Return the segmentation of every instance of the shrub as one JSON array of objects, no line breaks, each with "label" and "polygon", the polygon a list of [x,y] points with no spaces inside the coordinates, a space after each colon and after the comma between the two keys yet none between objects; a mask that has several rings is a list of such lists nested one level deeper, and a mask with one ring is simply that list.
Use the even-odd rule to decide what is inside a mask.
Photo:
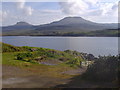
[{"label": "shrub", "polygon": [[33,54],[30,52],[26,52],[28,53],[19,53],[16,55],[16,59],[18,60],[22,60],[29,61],[31,61],[29,60],[33,58]]},{"label": "shrub", "polygon": [[119,61],[118,56],[107,56],[101,57],[101,56],[93,63],[95,64],[90,65],[87,70],[82,76],[84,79],[95,81],[113,81],[118,79],[118,71],[119,67],[118,64],[119,66]]}]

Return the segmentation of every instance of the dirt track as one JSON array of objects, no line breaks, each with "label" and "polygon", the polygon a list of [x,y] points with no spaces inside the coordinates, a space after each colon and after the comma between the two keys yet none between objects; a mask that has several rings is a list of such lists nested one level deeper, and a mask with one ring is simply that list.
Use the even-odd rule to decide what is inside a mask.
[{"label": "dirt track", "polygon": [[[60,84],[65,84],[69,82],[70,80],[70,78],[64,79],[55,77],[51,77],[42,75],[37,75],[28,71],[24,70],[23,69],[12,66],[3,66],[3,83],[2,81],[3,85],[3,88],[22,88],[20,87],[25,88],[42,88],[46,87],[45,88],[49,87],[53,87]],[[71,71],[67,71],[63,73],[63,72],[61,73],[66,74],[78,74],[78,70],[74,71],[73,70]]]},{"label": "dirt track", "polygon": [[73,77],[71,78],[66,78],[52,77],[48,75],[47,76],[43,74],[40,75],[40,74],[31,73],[30,71],[27,71],[17,67],[11,66],[5,66],[4,64],[3,69],[3,83],[2,81],[3,88],[48,88],[52,87],[67,88],[96,88],[100,87],[107,88],[111,88],[118,87],[118,85],[114,83],[107,83],[93,82],[85,81],[80,79],[80,74],[82,74],[86,70],[85,68],[81,69],[79,67],[79,69],[64,71],[66,72],[60,72],[65,76],[66,74],[73,75]]}]

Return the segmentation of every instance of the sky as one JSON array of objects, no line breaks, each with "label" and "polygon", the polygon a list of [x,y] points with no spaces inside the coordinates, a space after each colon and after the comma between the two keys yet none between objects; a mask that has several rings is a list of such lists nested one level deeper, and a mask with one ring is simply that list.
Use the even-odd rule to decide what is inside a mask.
[{"label": "sky", "polygon": [[54,22],[52,21],[57,21],[65,17],[73,17],[78,16],[76,17],[81,17],[88,20],[99,23],[117,23],[118,21],[118,1],[120,0],[64,0],[64,2],[60,1],[61,0],[57,0],[54,2],[49,2],[52,0],[48,0],[45,2],[29,2],[29,0],[16,0],[19,2],[5,2],[5,1],[0,2],[0,6],[3,8],[0,8],[0,23],[2,23],[2,26],[6,26],[15,24],[20,21],[28,22],[29,23],[35,25],[39,25]]}]

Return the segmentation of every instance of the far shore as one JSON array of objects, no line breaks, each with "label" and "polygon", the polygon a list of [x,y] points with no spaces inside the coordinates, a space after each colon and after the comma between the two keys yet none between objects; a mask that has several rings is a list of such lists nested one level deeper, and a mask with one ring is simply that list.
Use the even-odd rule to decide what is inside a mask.
[{"label": "far shore", "polygon": [[74,36],[70,35],[72,36],[68,36],[56,35],[57,36],[53,35],[0,35],[1,37],[8,36],[28,36],[37,37],[35,36],[40,37],[49,37],[47,36],[52,37],[120,37],[120,36]]}]

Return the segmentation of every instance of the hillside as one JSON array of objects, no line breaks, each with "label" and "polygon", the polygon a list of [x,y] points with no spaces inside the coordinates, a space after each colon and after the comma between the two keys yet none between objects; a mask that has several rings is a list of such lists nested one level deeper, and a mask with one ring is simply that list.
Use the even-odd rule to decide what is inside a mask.
[{"label": "hillside", "polygon": [[[35,26],[25,22],[18,22],[14,25],[10,26],[2,27],[3,35],[15,35],[24,36],[28,35],[35,36],[69,36],[69,33],[73,33],[71,36],[75,36],[74,34],[75,33],[79,34],[77,36],[88,36],[90,35],[85,32],[89,32],[90,33],[94,31],[96,32],[97,30],[98,32],[104,30],[113,30],[111,29],[115,30],[116,29],[117,31],[118,25],[116,24],[112,24],[114,23],[108,24],[104,24],[92,22],[88,20],[86,20],[80,17],[66,17],[58,21],[53,22],[48,24],[40,25]],[[106,33],[104,36],[108,36]],[[96,34],[92,36],[97,36]],[[85,33],[87,34],[82,34]],[[103,32],[102,34],[104,34]],[[114,36],[113,34],[112,36]]]},{"label": "hillside", "polygon": [[42,29],[51,31],[55,30],[53,31],[60,31],[60,30],[64,32],[66,31],[71,32],[69,31],[73,32],[71,31],[75,32],[86,31],[93,31],[98,30],[109,29],[111,29],[109,28],[114,29],[118,27],[114,24],[101,24],[97,23],[87,20],[84,19],[80,17],[66,17],[58,21],[50,23],[51,24],[41,25],[36,28],[36,30],[44,30]]},{"label": "hillside", "polygon": [[[92,63],[87,67],[83,66],[81,68],[80,64],[81,60],[83,62],[87,59],[94,56],[83,53],[81,53],[74,51],[68,50],[64,51],[60,51],[51,49],[44,48],[30,47],[27,46],[19,47],[3,43],[2,64],[2,84],[3,88],[22,88],[20,87],[29,88],[56,88],[117,88],[119,87],[118,82],[118,77],[117,73],[119,73],[119,66],[118,68],[119,60],[119,56],[100,56],[94,60],[94,58],[89,59],[95,61]],[[84,59],[80,56],[82,55],[85,56],[89,56]]]},{"label": "hillside", "polygon": [[5,52],[13,52],[24,51],[25,49],[21,47],[14,46],[9,44],[3,43],[0,42],[0,43],[2,46],[2,50],[3,54]]},{"label": "hillside", "polygon": [[72,66],[76,65],[74,66],[81,66],[81,62],[89,61],[94,60],[97,58],[95,57],[91,54],[83,53],[81,52],[80,54],[80,52],[68,50],[62,51],[52,49],[44,48],[34,47],[30,47],[26,46],[18,47],[11,45],[3,43],[2,44],[2,51],[3,53],[10,52],[21,52],[17,54],[16,57],[17,60],[21,60],[26,62],[30,62],[28,61],[33,62],[40,63],[42,60],[42,63],[47,62],[55,64],[55,62],[68,64],[68,65]]}]

